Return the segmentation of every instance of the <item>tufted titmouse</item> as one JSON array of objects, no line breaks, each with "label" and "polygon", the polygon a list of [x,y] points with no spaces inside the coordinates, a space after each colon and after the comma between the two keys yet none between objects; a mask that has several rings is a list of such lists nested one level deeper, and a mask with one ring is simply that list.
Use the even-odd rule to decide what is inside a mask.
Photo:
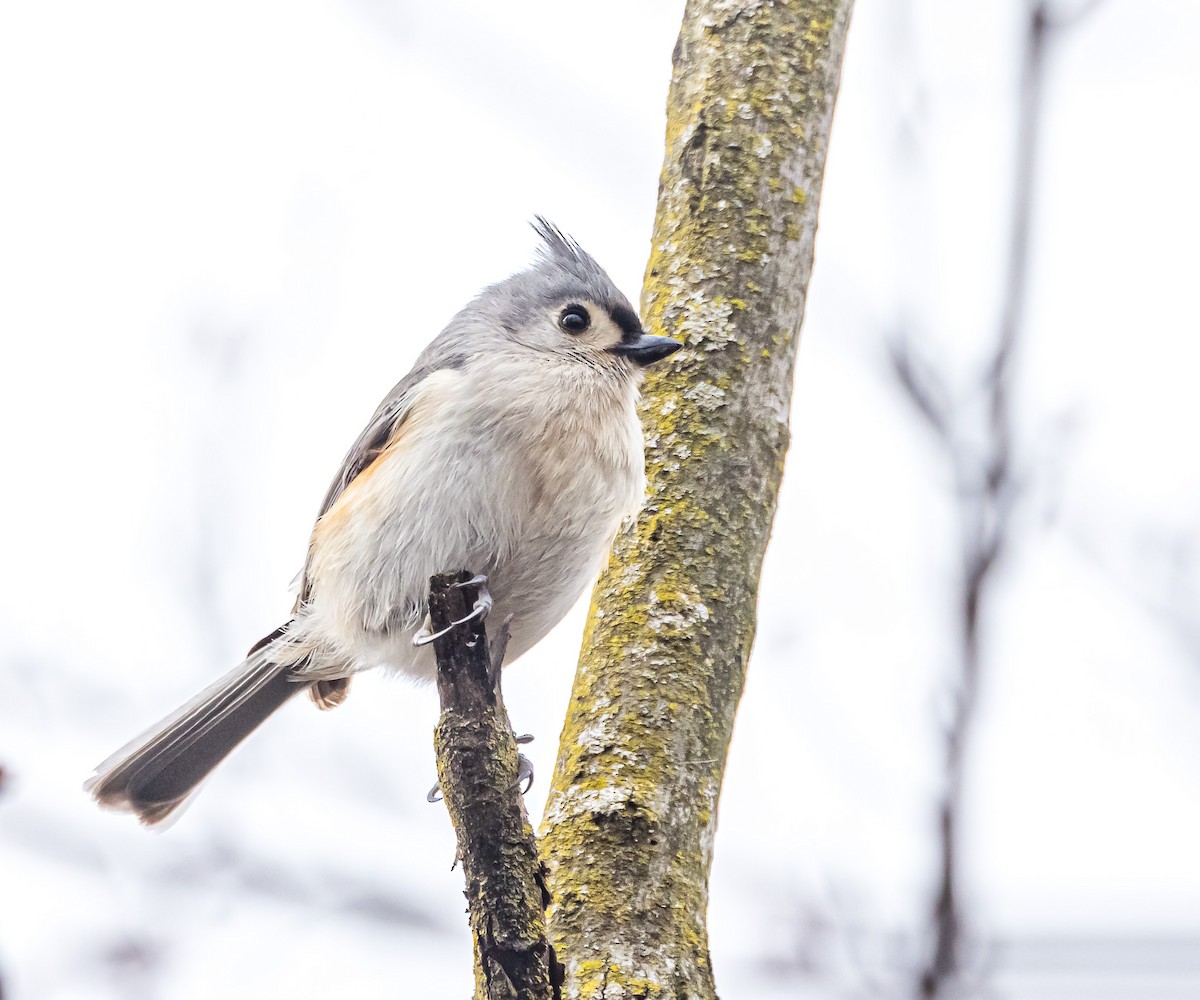
[{"label": "tufted titmouse", "polygon": [[409,676],[430,677],[434,669],[433,653],[421,645],[429,579],[437,573],[466,568],[485,576],[496,610],[511,618],[509,652],[514,659],[538,642],[566,613],[598,570],[622,519],[639,506],[644,488],[643,441],[635,408],[641,369],[679,349],[679,341],[645,334],[636,313],[599,265],[571,239],[541,217],[534,225],[543,243],[534,266],[486,289],[452,320],[384,400],[347,455],[320,507],[291,619],[254,645],[241,665],[100,766],[85,786],[102,806],[134,812],[143,823],[156,824],[172,813],[224,757],[290,697],[306,688],[322,709],[342,702],[354,671],[382,664]]}]

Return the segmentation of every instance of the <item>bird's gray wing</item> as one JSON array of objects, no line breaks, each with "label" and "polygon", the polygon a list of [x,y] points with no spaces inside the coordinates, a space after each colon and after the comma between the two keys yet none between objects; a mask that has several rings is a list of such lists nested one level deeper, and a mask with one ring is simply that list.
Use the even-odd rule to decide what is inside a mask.
[{"label": "bird's gray wing", "polygon": [[431,369],[419,368],[411,372],[391,390],[379,406],[344,458],[320,506],[317,519],[324,516],[355,478],[374,461],[384,449],[411,406],[416,387],[431,373]]},{"label": "bird's gray wing", "polygon": [[[461,368],[466,362],[466,355],[445,350],[436,340],[418,360],[417,366],[388,393],[346,455],[321,504],[317,521],[326,514],[357,476],[370,466],[387,447],[411,408],[419,386],[424,380],[437,371]],[[309,597],[308,558],[301,579],[295,610],[299,611]]]}]

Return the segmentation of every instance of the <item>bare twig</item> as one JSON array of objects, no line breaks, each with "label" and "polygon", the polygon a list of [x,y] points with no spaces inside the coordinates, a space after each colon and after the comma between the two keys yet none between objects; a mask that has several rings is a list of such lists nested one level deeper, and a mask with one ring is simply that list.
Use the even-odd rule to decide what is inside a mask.
[{"label": "bare twig", "polygon": [[958,671],[943,739],[944,784],[937,807],[939,869],[930,918],[930,949],[917,974],[916,994],[926,1000],[961,992],[968,968],[959,882],[959,836],[965,756],[974,724],[981,674],[981,623],[997,568],[1010,543],[1011,510],[1021,490],[1013,459],[1014,420],[1011,399],[1014,359],[1018,352],[1028,285],[1030,236],[1032,225],[1050,11],[1046,0],[1038,0],[1030,7],[1025,35],[1014,169],[1014,204],[1007,256],[1003,300],[992,355],[985,369],[981,391],[985,420],[984,444],[978,448],[961,447],[952,416],[931,420],[927,398],[907,367],[892,361],[901,385],[924,419],[935,426],[958,485],[962,559],[959,593]]},{"label": "bare twig", "polygon": [[434,632],[450,631],[434,640],[442,714],[435,732],[439,779],[457,836],[466,879],[470,919],[476,947],[476,1000],[550,1000],[559,998],[560,968],[547,940],[544,913],[550,899],[535,840],[518,789],[518,755],[511,727],[499,696],[499,663],[493,664],[482,620],[473,619],[450,629],[451,624],[468,616],[481,590],[468,572],[433,577],[430,583],[430,617]]},{"label": "bare twig", "polygon": [[944,442],[950,442],[952,438],[950,422],[952,418],[951,406],[944,388],[931,367],[918,357],[908,336],[900,333],[888,341],[889,358],[893,372],[911,402],[936,436]]}]

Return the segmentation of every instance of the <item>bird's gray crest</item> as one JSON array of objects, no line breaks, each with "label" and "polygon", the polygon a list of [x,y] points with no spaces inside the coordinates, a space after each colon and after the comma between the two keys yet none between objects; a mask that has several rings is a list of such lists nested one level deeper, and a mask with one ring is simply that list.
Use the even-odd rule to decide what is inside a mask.
[{"label": "bird's gray crest", "polygon": [[611,315],[624,317],[621,328],[638,326],[636,312],[600,265],[570,237],[540,214],[531,224],[542,241],[531,266],[483,289],[473,302],[464,309],[430,347],[418,363],[423,364],[430,360],[429,355],[451,350],[463,355],[463,321],[472,316],[483,316],[511,334],[530,323],[544,319],[545,310],[570,303],[589,300],[608,310]]},{"label": "bird's gray crest", "polygon": [[553,223],[541,215],[535,215],[532,227],[542,240],[542,244],[538,249],[535,267],[542,269],[547,267],[564,271],[580,280],[584,285],[612,287],[612,282],[602,267],[579,244],[575,239],[565,233]]},{"label": "bird's gray crest", "polygon": [[532,271],[525,273],[531,291],[540,302],[546,303],[565,293],[564,278],[567,286],[576,286],[575,294],[587,297],[606,307],[628,306],[625,298],[602,267],[571,237],[542,215],[535,215],[531,226],[541,239]]},{"label": "bird's gray crest", "polygon": [[594,272],[602,270],[592,257],[584,251],[576,241],[543,216],[535,215],[531,226],[543,241],[542,245],[538,250],[538,260],[568,269],[582,267]]}]

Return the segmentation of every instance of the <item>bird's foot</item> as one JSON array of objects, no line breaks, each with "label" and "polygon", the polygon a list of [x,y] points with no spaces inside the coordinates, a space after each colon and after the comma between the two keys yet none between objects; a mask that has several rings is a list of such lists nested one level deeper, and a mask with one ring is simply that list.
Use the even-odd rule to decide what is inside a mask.
[{"label": "bird's foot", "polygon": [[485,585],[487,580],[486,576],[479,575],[452,586],[460,589],[469,586],[478,586],[479,594],[470,613],[459,619],[453,621],[443,629],[432,633],[428,614],[421,627],[413,636],[413,645],[419,647],[426,645],[445,635],[455,627],[477,619],[481,621],[486,619],[494,604],[493,600]]},{"label": "bird's foot", "polygon": [[[517,786],[521,795],[527,794],[534,782],[534,769],[531,761],[524,754],[518,754],[518,771]],[[533,734],[525,734],[513,737],[519,746],[530,743],[534,740]],[[520,787],[524,782],[524,788]]]},{"label": "bird's foot", "polygon": [[[518,768],[517,785],[522,795],[526,794],[532,786],[534,778],[534,770],[531,761],[522,754],[518,754]],[[428,803],[435,803],[444,799],[439,782],[435,782],[427,794],[426,798]],[[514,742],[519,745],[523,745],[533,742],[534,738],[531,734],[514,735]],[[524,783],[524,788],[519,787]]]}]

